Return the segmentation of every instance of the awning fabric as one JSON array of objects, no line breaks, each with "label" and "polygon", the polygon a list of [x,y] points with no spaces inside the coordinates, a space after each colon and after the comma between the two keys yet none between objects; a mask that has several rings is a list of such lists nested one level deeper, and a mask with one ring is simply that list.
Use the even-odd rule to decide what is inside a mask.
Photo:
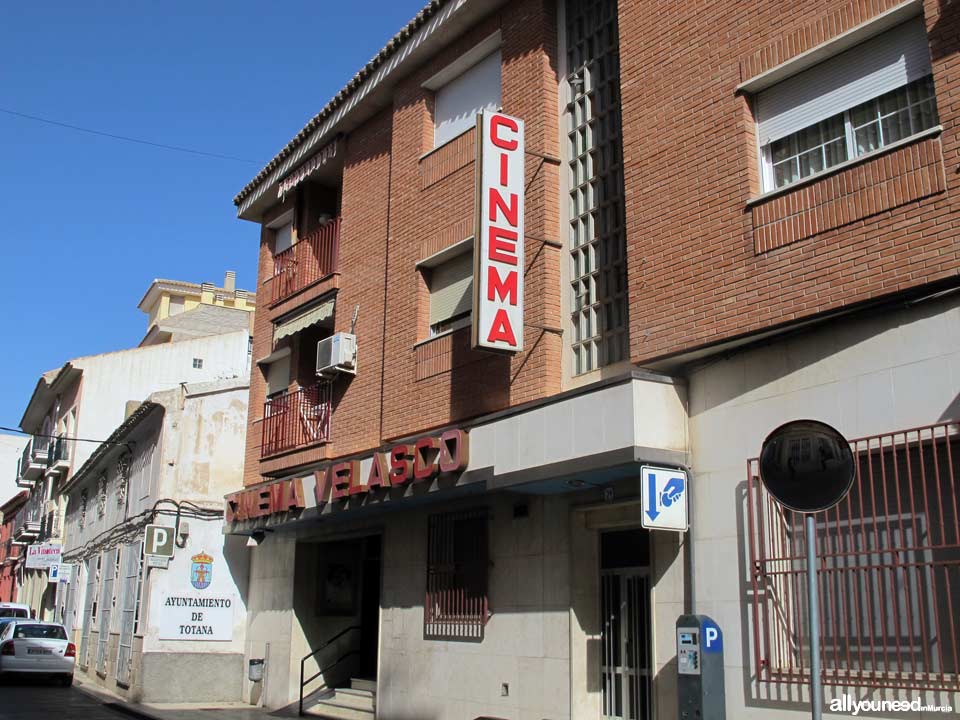
[{"label": "awning fabric", "polygon": [[331,298],[309,309],[290,319],[276,325],[274,332],[274,342],[304,330],[331,317],[335,308],[335,298]]}]

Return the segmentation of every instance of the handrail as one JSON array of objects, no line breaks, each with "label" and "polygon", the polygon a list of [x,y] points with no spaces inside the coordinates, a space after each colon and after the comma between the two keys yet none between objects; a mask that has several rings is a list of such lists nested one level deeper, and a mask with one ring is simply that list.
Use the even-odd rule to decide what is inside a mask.
[{"label": "handrail", "polygon": [[351,655],[358,654],[358,650],[352,650],[343,655],[330,665],[323,668],[305,681],[304,678],[305,665],[306,661],[327,647],[332,643],[347,633],[356,630],[361,630],[361,626],[357,625],[352,625],[342,630],[324,642],[310,653],[306,655],[301,659],[300,666],[300,685],[298,715],[303,716],[303,708],[304,688],[307,683],[311,682],[325,672],[341,662],[342,660]]}]

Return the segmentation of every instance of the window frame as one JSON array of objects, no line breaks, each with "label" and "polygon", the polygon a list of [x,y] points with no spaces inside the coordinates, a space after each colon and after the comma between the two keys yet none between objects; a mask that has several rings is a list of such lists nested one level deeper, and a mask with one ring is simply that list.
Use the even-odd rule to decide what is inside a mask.
[{"label": "window frame", "polygon": [[[819,178],[921,138],[940,129],[935,85],[933,75],[928,74],[835,114],[817,123],[800,129],[775,141],[762,144],[758,133],[757,137],[758,151],[761,163],[762,196],[789,191]],[[776,143],[793,139],[816,127],[829,123],[841,117],[844,129],[843,135],[802,150],[797,150],[782,160],[773,161],[773,147]],[[910,128],[909,134],[886,143],[883,137],[883,121],[905,111]],[[816,149],[821,149],[823,164],[820,169],[807,175],[800,175],[800,157]],[[858,147],[856,131],[875,123],[877,127],[877,146],[861,152]],[[797,175],[794,179],[780,186],[776,185],[776,166],[788,162],[796,162]],[[844,142],[845,159],[833,165],[827,165],[825,147],[842,138]],[[932,108],[932,123],[927,127],[914,128],[913,109],[929,103]],[[883,99],[906,91],[906,105],[885,114],[881,104]],[[853,113],[869,105],[873,106],[870,121],[856,126]],[[911,88],[924,86],[929,84],[929,94],[919,100],[911,100]],[[799,148],[798,143],[794,140],[794,147]]]},{"label": "window frame", "polygon": [[496,109],[502,108],[503,94],[503,64],[501,31],[497,30],[422,83],[421,87],[432,92],[432,110],[431,114],[432,136],[427,153],[431,152],[452,142],[472,128],[474,123],[458,129],[440,142],[437,138],[437,100],[441,92],[495,54],[500,55],[499,70],[499,83]]},{"label": "window frame", "polygon": [[[487,507],[474,507],[461,510],[431,514],[427,517],[425,590],[423,614],[423,640],[483,642],[485,627],[491,615],[489,604],[490,584],[490,515]],[[475,532],[472,544],[461,542]]]}]

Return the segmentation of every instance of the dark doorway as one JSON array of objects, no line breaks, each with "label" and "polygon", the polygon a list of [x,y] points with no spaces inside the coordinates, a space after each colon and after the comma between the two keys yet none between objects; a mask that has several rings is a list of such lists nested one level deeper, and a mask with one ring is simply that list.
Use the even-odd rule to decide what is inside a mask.
[{"label": "dark doorway", "polygon": [[361,654],[360,673],[364,679],[376,679],[377,673],[381,588],[381,535],[364,537],[364,549],[362,566],[361,617]]}]

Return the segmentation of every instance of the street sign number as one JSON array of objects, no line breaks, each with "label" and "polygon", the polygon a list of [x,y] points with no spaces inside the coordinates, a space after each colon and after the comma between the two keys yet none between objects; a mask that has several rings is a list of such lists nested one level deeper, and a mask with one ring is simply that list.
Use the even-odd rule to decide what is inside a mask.
[{"label": "street sign number", "polygon": [[647,528],[685,532],[688,527],[688,510],[689,480],[685,471],[680,469],[643,466],[641,470],[642,486],[642,527]]},{"label": "street sign number", "polygon": [[157,525],[147,525],[145,529],[145,554],[172,557],[174,550],[174,541],[175,529],[172,527]]}]

